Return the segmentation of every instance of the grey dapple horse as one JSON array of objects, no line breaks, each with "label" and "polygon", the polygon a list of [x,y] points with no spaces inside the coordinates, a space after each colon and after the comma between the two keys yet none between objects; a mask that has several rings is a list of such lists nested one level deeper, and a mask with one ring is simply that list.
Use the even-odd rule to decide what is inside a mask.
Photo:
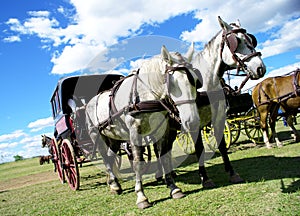
[{"label": "grey dapple horse", "polygon": [[109,174],[109,184],[111,189],[120,192],[121,188],[113,172],[113,167],[114,155],[106,154],[107,146],[115,153],[120,146],[120,142],[129,141],[131,144],[133,155],[133,164],[136,177],[136,181],[135,190],[137,194],[137,207],[143,209],[151,206],[144,192],[142,182],[143,152],[143,137],[150,135],[156,139],[159,152],[159,159],[162,164],[165,174],[166,184],[170,189],[172,198],[180,198],[184,196],[180,188],[177,187],[171,173],[171,151],[173,140],[169,139],[170,126],[169,122],[170,114],[176,118],[179,116],[182,130],[191,131],[197,131],[199,127],[199,119],[197,107],[195,102],[196,96],[196,91],[198,80],[190,64],[179,54],[170,54],[165,47],[162,47],[161,54],[146,61],[142,65],[136,72],[117,83],[111,91],[102,92],[91,100],[86,106],[87,122],[90,135],[95,144],[100,145],[100,151],[102,155]]}]

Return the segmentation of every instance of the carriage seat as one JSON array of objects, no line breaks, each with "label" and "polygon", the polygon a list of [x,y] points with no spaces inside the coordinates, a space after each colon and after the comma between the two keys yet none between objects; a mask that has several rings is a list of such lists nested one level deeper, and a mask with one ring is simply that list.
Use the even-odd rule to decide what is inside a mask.
[{"label": "carriage seat", "polygon": [[81,143],[87,141],[85,140],[90,140],[90,135],[89,137],[88,131],[86,127],[86,122],[85,107],[80,107],[82,108],[77,109],[75,115],[74,124],[75,122],[75,134],[78,142]]},{"label": "carriage seat", "polygon": [[248,93],[242,93],[244,94],[234,95],[226,95],[226,99],[228,107],[227,114],[236,114],[246,112],[253,106],[253,103],[251,95]]}]

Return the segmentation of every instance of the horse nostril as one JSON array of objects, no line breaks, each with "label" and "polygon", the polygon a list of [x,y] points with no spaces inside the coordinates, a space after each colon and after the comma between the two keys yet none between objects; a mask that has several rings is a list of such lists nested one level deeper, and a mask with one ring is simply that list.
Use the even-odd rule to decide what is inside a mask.
[{"label": "horse nostril", "polygon": [[263,67],[258,67],[257,69],[257,73],[261,78],[265,73],[265,68]]}]

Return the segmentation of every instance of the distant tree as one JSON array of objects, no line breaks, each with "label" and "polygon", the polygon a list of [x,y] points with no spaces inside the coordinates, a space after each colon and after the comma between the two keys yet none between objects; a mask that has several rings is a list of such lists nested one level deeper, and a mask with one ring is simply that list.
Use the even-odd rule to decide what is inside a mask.
[{"label": "distant tree", "polygon": [[19,161],[25,159],[23,157],[19,155],[15,155],[14,157],[15,161]]}]

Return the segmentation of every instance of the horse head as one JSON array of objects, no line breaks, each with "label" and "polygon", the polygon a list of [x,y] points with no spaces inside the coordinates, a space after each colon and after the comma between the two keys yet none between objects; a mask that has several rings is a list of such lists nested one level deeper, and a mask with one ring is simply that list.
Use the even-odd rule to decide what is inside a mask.
[{"label": "horse head", "polygon": [[51,138],[45,135],[41,135],[42,137],[42,148],[45,148],[43,147],[48,146],[51,140]]},{"label": "horse head", "polygon": [[247,33],[246,29],[242,28],[239,21],[235,23],[228,24],[219,17],[218,18],[219,23],[222,29],[222,36],[221,49],[220,53],[223,63],[224,63],[231,68],[237,68],[237,73],[241,70],[245,72],[251,79],[257,79],[263,77],[266,71],[266,68],[261,58],[261,53],[256,51],[255,49],[257,45],[257,41],[254,35]]},{"label": "horse head", "polygon": [[183,57],[180,53],[170,53],[164,45],[161,50],[161,55],[162,59],[166,62],[165,69],[165,82],[167,86],[166,90],[168,95],[173,101],[179,112],[179,115],[183,129],[183,130],[188,131],[193,131],[198,130],[199,124],[199,117],[197,107],[195,102],[197,94],[197,88],[200,88],[202,84],[197,75],[197,70],[193,68],[190,62],[192,58],[193,52],[190,48],[187,54],[187,57]]}]

